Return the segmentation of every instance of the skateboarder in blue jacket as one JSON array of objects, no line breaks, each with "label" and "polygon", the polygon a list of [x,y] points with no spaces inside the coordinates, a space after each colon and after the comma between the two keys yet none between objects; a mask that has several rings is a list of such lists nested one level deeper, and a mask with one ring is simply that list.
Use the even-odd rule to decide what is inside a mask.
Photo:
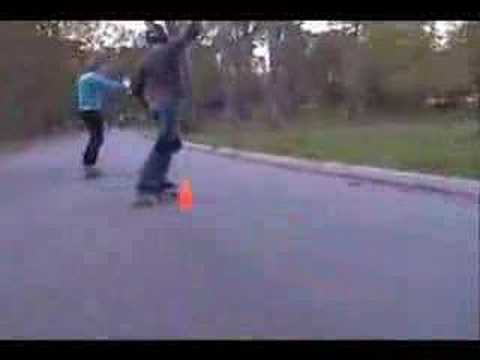
[{"label": "skateboarder in blue jacket", "polygon": [[109,78],[110,70],[110,66],[103,60],[97,60],[89,67],[85,73],[81,75],[77,83],[78,91],[78,111],[80,116],[87,128],[89,135],[89,140],[83,154],[83,164],[88,175],[93,172],[93,168],[96,163],[100,149],[104,141],[104,120],[102,114],[104,107],[105,98],[109,93],[119,91],[126,91],[127,87],[122,83]]}]

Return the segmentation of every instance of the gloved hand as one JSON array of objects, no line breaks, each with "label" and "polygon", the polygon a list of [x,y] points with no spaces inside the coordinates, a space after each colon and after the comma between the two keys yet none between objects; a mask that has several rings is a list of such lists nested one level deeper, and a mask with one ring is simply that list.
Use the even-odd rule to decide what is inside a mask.
[{"label": "gloved hand", "polygon": [[130,96],[132,93],[130,85],[131,85],[131,81],[126,77],[122,77],[122,83],[125,89]]}]

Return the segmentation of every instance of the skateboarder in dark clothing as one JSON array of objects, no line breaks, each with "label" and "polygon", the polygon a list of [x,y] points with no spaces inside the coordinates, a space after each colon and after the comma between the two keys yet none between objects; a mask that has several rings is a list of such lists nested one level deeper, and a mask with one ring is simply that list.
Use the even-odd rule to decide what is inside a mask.
[{"label": "skateboarder in dark clothing", "polygon": [[192,23],[182,35],[174,39],[169,39],[161,27],[157,27],[155,33],[151,34],[149,39],[153,46],[144,58],[138,71],[132,80],[131,90],[149,112],[151,117],[157,125],[161,125],[161,129],[155,144],[148,157],[143,167],[137,187],[138,195],[159,195],[164,190],[176,186],[166,179],[172,155],[180,150],[182,146],[178,131],[177,116],[179,102],[184,96],[184,91],[181,74],[180,65],[182,57],[185,56],[185,50],[188,46],[199,34],[198,24]]},{"label": "skateboarder in dark clothing", "polygon": [[99,152],[104,140],[104,120],[102,115],[102,111],[104,106],[104,99],[108,92],[117,91],[126,91],[127,88],[121,83],[108,78],[109,70],[109,65],[103,60],[96,60],[79,79],[77,84],[78,88],[78,109],[80,117],[83,121],[89,133],[90,138],[83,154],[83,164],[85,168],[87,177],[96,173],[93,168],[97,161]]}]

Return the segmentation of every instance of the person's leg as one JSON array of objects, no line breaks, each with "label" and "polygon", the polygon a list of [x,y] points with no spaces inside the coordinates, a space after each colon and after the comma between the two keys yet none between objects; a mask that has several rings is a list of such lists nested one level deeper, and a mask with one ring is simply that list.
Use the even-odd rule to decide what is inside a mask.
[{"label": "person's leg", "polygon": [[83,162],[84,166],[90,167],[96,164],[98,156],[99,151],[104,141],[104,130],[103,121],[100,113],[96,112],[89,112],[83,114],[83,118],[90,136],[88,144],[85,150],[83,158]]},{"label": "person's leg", "polygon": [[157,150],[164,154],[168,158],[168,162],[165,163],[165,168],[162,169],[163,173],[160,176],[163,188],[168,189],[176,187],[174,183],[167,178],[173,154],[181,150],[181,142],[179,138],[177,123],[177,118],[178,106],[177,102],[173,102],[160,113],[165,122],[165,130],[163,138],[156,143]]},{"label": "person's leg", "polygon": [[[170,162],[171,157],[165,146],[167,131],[167,127],[163,109],[159,110],[151,111],[151,117],[160,129],[157,139],[141,171],[140,179],[137,185],[137,191],[140,193],[159,193],[164,189],[162,187],[164,179],[163,177]],[[160,123],[163,119],[164,123]]]},{"label": "person's leg", "polygon": [[83,157],[82,162],[84,166],[89,166],[93,163],[92,158],[92,152],[94,140],[95,128],[95,122],[92,116],[91,112],[82,112],[80,115],[81,119],[82,119],[89,136],[89,139],[83,153]]},{"label": "person's leg", "polygon": [[154,147],[150,153],[144,165],[140,176],[140,180],[137,186],[138,192],[149,193],[159,193],[164,189],[165,173],[167,172],[171,159],[171,154],[167,153],[162,154],[158,152]]},{"label": "person's leg", "polygon": [[154,121],[158,124],[161,129],[160,134],[154,146],[159,153],[176,152],[180,149],[176,149],[176,143],[178,142],[177,119],[177,112],[176,103],[172,102],[163,108],[153,113]]},{"label": "person's leg", "polygon": [[141,172],[140,180],[136,188],[140,192],[158,193],[166,189],[176,186],[165,178],[171,162],[172,154],[180,149],[178,137],[176,129],[176,108],[174,103],[157,111],[152,112],[153,120],[158,123],[163,122],[159,125],[163,125],[156,142]]}]

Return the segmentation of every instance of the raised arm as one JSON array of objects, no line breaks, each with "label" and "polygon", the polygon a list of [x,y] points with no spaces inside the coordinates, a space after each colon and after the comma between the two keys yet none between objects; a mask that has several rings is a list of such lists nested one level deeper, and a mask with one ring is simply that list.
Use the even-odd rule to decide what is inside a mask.
[{"label": "raised arm", "polygon": [[176,52],[179,52],[185,49],[190,43],[196,39],[200,32],[200,28],[198,24],[199,23],[193,22],[185,31],[185,32],[176,39],[171,40],[170,43],[171,48]]},{"label": "raised arm", "polygon": [[124,91],[126,90],[126,86],[121,82],[109,79],[103,76],[100,76],[98,80],[100,81],[103,86],[105,86],[108,90],[117,91],[121,90]]}]

